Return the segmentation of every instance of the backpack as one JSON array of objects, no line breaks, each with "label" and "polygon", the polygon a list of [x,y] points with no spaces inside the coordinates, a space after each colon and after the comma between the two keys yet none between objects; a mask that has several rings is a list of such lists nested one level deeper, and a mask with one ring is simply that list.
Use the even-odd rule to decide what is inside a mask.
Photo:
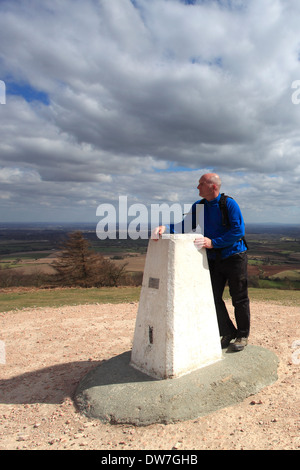
[{"label": "backpack", "polygon": [[[219,207],[221,211],[222,217],[222,225],[226,227],[230,227],[230,222],[228,214],[227,201],[228,198],[234,199],[233,198],[229,196],[222,193],[219,202]],[[243,240],[246,247],[248,250],[248,246],[245,238],[244,236],[240,239]],[[204,204],[205,199],[203,199],[199,201],[198,204]]]}]

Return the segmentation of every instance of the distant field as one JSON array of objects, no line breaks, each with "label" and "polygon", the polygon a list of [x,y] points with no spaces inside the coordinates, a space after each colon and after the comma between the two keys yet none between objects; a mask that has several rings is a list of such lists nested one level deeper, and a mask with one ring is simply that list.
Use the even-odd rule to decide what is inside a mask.
[{"label": "distant field", "polygon": [[53,250],[46,250],[48,251],[36,252],[23,252],[6,255],[1,255],[0,266],[3,269],[7,268],[10,269],[14,269],[18,271],[21,271],[26,274],[31,274],[37,272],[41,272],[47,274],[52,274],[55,272],[51,265],[54,260],[56,255],[54,254]]},{"label": "distant field", "polygon": [[114,257],[109,258],[117,265],[120,266],[125,263],[126,263],[126,270],[130,272],[139,272],[144,271],[144,267],[146,258],[146,254],[136,254],[132,255],[124,254],[122,259],[118,260],[113,258]]},{"label": "distant field", "polygon": [[[49,274],[55,274],[52,264],[62,243],[66,238],[67,234],[75,230],[80,230],[82,228],[57,226],[47,227],[31,227],[7,227],[0,229],[0,277],[3,281],[1,285],[5,287],[18,285],[31,286],[43,286],[48,285]],[[258,288],[300,289],[300,226],[290,226],[278,225],[274,227],[266,226],[256,226],[248,227],[246,236],[249,247],[248,257],[249,261],[248,271],[251,286]],[[93,250],[109,259],[118,266],[125,264],[125,269],[130,275],[123,282],[129,284],[140,282],[144,269],[148,240],[135,240],[127,239],[101,240],[97,239],[94,225],[82,231],[85,237],[90,243]],[[132,283],[130,274],[134,278]]]},{"label": "distant field", "polygon": [[296,270],[292,269],[290,270],[282,271],[272,275],[271,278],[274,279],[284,279],[295,280],[299,280],[300,278],[300,270],[298,269]]},{"label": "distant field", "polygon": [[[296,288],[300,287],[300,263],[294,263],[286,264],[282,262],[276,264],[272,261],[273,264],[265,264],[265,260],[251,259],[251,255],[249,252],[249,263],[248,270],[249,276],[253,276],[260,278],[259,287],[276,287],[276,281],[279,288],[283,287],[279,281],[288,280],[298,283],[299,281],[299,286],[295,283]],[[46,252],[26,253],[20,253],[16,256],[11,254],[6,256],[1,256],[0,267],[3,268],[13,269],[26,274],[42,273],[51,274],[55,272],[51,265],[56,257],[56,252],[50,251]],[[118,252],[103,254],[105,258],[109,258],[114,263],[118,266],[126,264],[126,271],[132,273],[143,272],[146,258],[146,254],[137,253],[131,252],[127,253],[123,250]]]},{"label": "distant field", "polygon": [[[37,271],[49,274],[55,273],[51,265],[56,258],[56,253],[52,251],[44,251],[42,252],[37,252],[10,254],[1,256],[0,264],[1,268],[16,269],[25,273],[31,274]],[[123,251],[116,251],[113,253],[106,253],[102,256],[111,259],[118,267],[126,263],[126,270],[130,272],[142,272],[144,269],[146,254],[132,253],[127,253]],[[121,259],[114,259],[119,258]]]},{"label": "distant field", "polygon": [[[53,272],[51,266],[57,255],[52,249],[51,251],[18,253],[7,255],[1,255],[0,267],[18,268],[30,272],[34,271],[35,267],[47,273]],[[249,251],[249,264],[248,269],[249,275],[256,275],[263,274],[266,276],[275,276],[279,273],[291,271],[298,274],[293,275],[294,279],[298,278],[300,281],[300,266],[299,262],[295,262],[291,263],[287,258],[286,262],[280,258],[280,261],[271,261],[272,264],[266,264],[265,260],[261,259],[251,259],[252,254]],[[107,253],[109,252],[102,253],[104,257],[109,259],[119,266],[126,264],[126,270],[132,272],[143,271],[146,258],[146,253],[141,253],[127,252],[123,250],[116,251]]]}]

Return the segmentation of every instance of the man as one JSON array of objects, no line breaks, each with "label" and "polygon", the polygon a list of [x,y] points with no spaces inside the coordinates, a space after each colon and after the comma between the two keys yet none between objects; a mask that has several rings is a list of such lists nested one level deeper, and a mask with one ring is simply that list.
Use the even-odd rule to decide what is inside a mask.
[{"label": "man", "polygon": [[[195,243],[198,248],[206,248],[219,327],[222,348],[227,348],[232,340],[236,340],[231,345],[232,351],[242,351],[247,344],[250,328],[250,310],[248,294],[247,257],[247,248],[243,237],[245,233],[244,222],[239,206],[232,198],[228,198],[226,202],[227,206],[228,224],[224,225],[222,217],[222,213],[219,203],[221,196],[220,192],[221,182],[220,177],[214,173],[207,173],[201,177],[197,188],[204,204],[204,237],[196,238]],[[227,281],[234,308],[236,328],[231,320],[222,297]],[[156,228],[153,234],[153,238],[163,234],[166,229],[165,225]],[[197,201],[192,207],[192,213],[196,211],[196,205],[201,202]],[[174,226],[170,225],[170,231],[174,234]]]}]

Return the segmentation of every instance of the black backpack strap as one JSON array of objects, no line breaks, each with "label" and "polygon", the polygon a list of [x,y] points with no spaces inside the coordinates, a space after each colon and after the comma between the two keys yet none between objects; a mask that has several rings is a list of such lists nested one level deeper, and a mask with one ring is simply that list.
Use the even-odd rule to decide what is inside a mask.
[{"label": "black backpack strap", "polygon": [[222,217],[222,225],[225,226],[229,227],[230,225],[227,206],[227,200],[229,196],[228,196],[223,193],[222,192],[219,202],[219,206],[221,211]]}]

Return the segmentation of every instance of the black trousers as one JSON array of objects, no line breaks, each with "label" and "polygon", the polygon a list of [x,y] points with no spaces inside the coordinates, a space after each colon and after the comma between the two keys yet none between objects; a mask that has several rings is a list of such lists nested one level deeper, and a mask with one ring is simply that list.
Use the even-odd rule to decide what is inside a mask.
[{"label": "black trousers", "polygon": [[[248,260],[247,253],[243,252],[229,257],[223,260],[219,259],[212,260],[208,259],[215,304],[220,334],[220,336],[232,335],[236,337],[248,337],[250,330],[250,307],[248,293],[248,281],[247,268]],[[228,281],[229,290],[232,300],[236,323],[235,327],[230,317],[223,299],[223,294],[226,283]]]}]

